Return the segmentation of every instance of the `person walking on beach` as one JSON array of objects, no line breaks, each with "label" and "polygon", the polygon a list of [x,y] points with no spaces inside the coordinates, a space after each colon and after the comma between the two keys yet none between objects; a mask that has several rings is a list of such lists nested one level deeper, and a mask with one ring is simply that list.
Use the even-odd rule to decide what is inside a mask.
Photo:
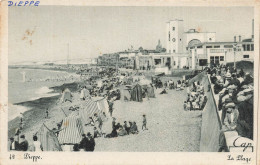
[{"label": "person walking on beach", "polygon": [[148,130],[146,126],[147,122],[146,117],[146,115],[143,115],[143,121],[142,130]]},{"label": "person walking on beach", "polygon": [[48,118],[49,112],[47,107],[46,112],[46,117],[44,118]]},{"label": "person walking on beach", "polygon": [[109,100],[109,111],[111,118],[112,116],[113,110],[113,106],[114,104],[112,100]]}]

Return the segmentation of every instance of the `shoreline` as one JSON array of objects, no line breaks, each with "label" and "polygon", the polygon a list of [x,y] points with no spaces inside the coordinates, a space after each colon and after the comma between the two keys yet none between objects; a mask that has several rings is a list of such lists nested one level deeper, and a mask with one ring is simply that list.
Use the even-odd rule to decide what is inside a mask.
[{"label": "shoreline", "polygon": [[[43,97],[35,100],[26,101],[12,104],[15,105],[23,106],[29,109],[30,110],[23,112],[24,120],[23,133],[25,133],[31,130],[29,129],[38,122],[38,123],[42,123],[44,122],[41,122],[45,120],[46,112],[47,107],[49,110],[49,116],[51,116],[52,110],[55,111],[55,109],[58,105],[56,104],[59,99],[62,95],[60,94],[59,95],[47,97]],[[59,86],[50,87],[53,91],[48,93],[62,93],[61,92],[62,90],[68,87],[71,91],[73,93],[77,91],[78,83],[79,82],[74,82],[72,83],[65,83]],[[15,118],[9,121],[8,122],[8,138],[14,136],[15,128],[16,130],[19,126],[20,121],[19,117],[15,117]]]},{"label": "shoreline", "polygon": [[16,65],[18,66],[12,65],[14,66],[8,66],[8,69],[34,69],[45,70],[58,71],[62,71],[70,73],[76,73],[76,70],[68,69],[57,68],[47,67],[42,67],[45,65],[38,65],[40,66],[36,65],[20,65],[22,66]]}]

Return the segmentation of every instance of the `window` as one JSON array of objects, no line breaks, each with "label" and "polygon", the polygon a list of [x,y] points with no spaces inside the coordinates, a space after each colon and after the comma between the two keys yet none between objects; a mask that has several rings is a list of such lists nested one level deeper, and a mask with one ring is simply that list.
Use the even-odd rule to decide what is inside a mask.
[{"label": "window", "polygon": [[220,61],[224,61],[224,56],[220,56]]},{"label": "window", "polygon": [[213,38],[209,38],[209,41],[213,40],[211,39]]},{"label": "window", "polygon": [[220,45],[215,45],[214,48],[220,48]]},{"label": "window", "polygon": [[246,51],[246,45],[245,44],[241,45],[243,46],[243,50]]},{"label": "window", "polygon": [[175,53],[175,50],[173,50],[173,53]]},{"label": "window", "polygon": [[174,42],[177,40],[174,38],[171,40]]},{"label": "window", "polygon": [[254,51],[254,44],[251,44],[251,51]]},{"label": "window", "polygon": [[171,50],[169,50],[169,53],[171,53]]},{"label": "window", "polygon": [[202,46],[197,46],[197,48],[202,48]]},{"label": "window", "polygon": [[206,48],[212,48],[212,46],[206,46]]},{"label": "window", "polygon": [[233,48],[233,45],[224,45],[224,48]]},{"label": "window", "polygon": [[181,42],[181,39],[180,40]]},{"label": "window", "polygon": [[243,55],[243,58],[249,58],[249,55]]},{"label": "window", "polygon": [[172,31],[175,31],[175,27],[172,27]]},{"label": "window", "polygon": [[247,44],[246,47],[247,47],[247,51],[250,51],[250,44]]}]

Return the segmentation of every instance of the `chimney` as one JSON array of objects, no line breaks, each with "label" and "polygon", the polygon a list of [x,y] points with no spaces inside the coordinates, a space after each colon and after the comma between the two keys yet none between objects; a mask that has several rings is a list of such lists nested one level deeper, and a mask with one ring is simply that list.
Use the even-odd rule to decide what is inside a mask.
[{"label": "chimney", "polygon": [[236,36],[234,36],[234,42],[236,42]]},{"label": "chimney", "polygon": [[241,42],[241,36],[239,34],[239,42]]},{"label": "chimney", "polygon": [[252,41],[254,41],[254,19],[252,19]]}]

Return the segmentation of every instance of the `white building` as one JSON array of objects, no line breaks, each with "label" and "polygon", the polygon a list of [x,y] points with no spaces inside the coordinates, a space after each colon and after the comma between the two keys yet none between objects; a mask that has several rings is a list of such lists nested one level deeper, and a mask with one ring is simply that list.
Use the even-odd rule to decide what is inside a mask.
[{"label": "white building", "polygon": [[248,39],[241,41],[241,39],[237,42],[209,42],[198,44],[196,44],[189,48],[190,54],[191,52],[192,58],[193,66],[197,66],[192,69],[200,69],[204,66],[208,66],[216,64],[225,64],[233,62],[242,61],[249,61],[253,62],[254,58],[254,43],[252,39]]}]

